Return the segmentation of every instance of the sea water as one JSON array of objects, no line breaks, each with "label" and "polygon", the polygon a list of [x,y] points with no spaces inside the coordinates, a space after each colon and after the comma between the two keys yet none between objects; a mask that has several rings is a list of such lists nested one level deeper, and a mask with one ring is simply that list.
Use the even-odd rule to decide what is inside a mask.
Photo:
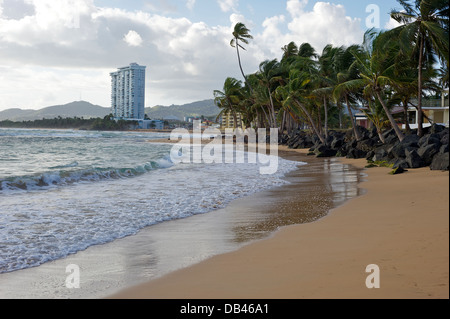
[{"label": "sea water", "polygon": [[284,175],[298,167],[299,163],[278,158],[278,171],[271,175],[261,175],[259,163],[231,164],[180,163],[174,164],[170,156],[173,145],[160,143],[150,143],[149,139],[168,138],[170,134],[134,132],[106,132],[59,130],[0,129],[0,274],[36,266],[49,261],[63,258],[94,245],[102,244],[135,234],[142,228],[167,221],[210,212],[224,207],[233,200],[248,195],[285,184]]}]

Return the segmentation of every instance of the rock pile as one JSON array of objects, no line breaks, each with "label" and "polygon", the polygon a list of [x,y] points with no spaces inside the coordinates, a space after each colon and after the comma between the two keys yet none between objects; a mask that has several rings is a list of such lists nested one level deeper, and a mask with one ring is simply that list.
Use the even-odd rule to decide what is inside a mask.
[{"label": "rock pile", "polygon": [[439,125],[433,125],[425,129],[425,134],[421,139],[414,130],[400,142],[393,129],[384,132],[383,135],[385,142],[382,143],[375,128],[371,131],[359,126],[357,128],[361,137],[359,141],[354,138],[352,129],[346,132],[330,131],[326,140],[326,143],[322,143],[317,136],[306,133],[302,131],[298,131],[291,135],[284,134],[279,137],[279,143],[293,149],[309,149],[310,155],[314,155],[318,157],[329,157],[366,158],[369,162],[380,163],[386,163],[394,169],[400,168],[400,171],[410,168],[430,167],[431,170],[440,170],[445,171],[449,170],[449,129]]}]

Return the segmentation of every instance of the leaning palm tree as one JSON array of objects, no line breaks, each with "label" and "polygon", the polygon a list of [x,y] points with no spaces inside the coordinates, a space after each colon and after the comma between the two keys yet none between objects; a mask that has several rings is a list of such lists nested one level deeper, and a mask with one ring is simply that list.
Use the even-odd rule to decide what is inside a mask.
[{"label": "leaning palm tree", "polygon": [[383,32],[377,33],[372,30],[368,30],[365,35],[364,45],[364,49],[360,50],[354,50],[353,54],[356,60],[355,62],[360,70],[360,78],[348,81],[338,85],[335,90],[338,94],[343,91],[351,91],[363,89],[364,96],[368,99],[372,97],[377,98],[384,110],[399,140],[402,141],[405,137],[403,133],[400,129],[391,113],[387,104],[385,95],[386,91],[390,91],[395,84],[394,76],[396,52],[398,52],[398,42],[394,41]]},{"label": "leaning palm tree", "polygon": [[280,74],[281,70],[280,67],[280,63],[275,59],[273,60],[266,60],[261,63],[259,67],[259,71],[256,75],[259,81],[258,82],[259,86],[264,92],[263,96],[267,98],[267,103],[270,107],[269,110],[271,127],[273,128],[277,127],[276,115],[273,97],[272,95],[274,90],[274,87],[279,79]]},{"label": "leaning palm tree", "polygon": [[356,140],[361,140],[361,135],[356,124],[352,109],[352,105],[356,104],[356,96],[358,92],[358,88],[354,89],[353,87],[344,84],[348,82],[360,78],[358,66],[355,62],[355,57],[352,52],[357,51],[361,48],[356,45],[347,48],[343,47],[338,48],[334,55],[333,62],[335,70],[335,85],[333,91],[333,96],[335,101],[338,105],[345,104],[347,107],[347,111],[350,117],[353,133]]},{"label": "leaning palm tree", "polygon": [[239,107],[242,97],[242,82],[234,78],[229,77],[225,81],[223,88],[223,91],[216,90],[213,92],[215,104],[222,110],[217,117],[217,119],[221,116],[229,113],[233,115],[234,121],[234,128],[236,128],[237,122],[237,115]]},{"label": "leaning palm tree", "polygon": [[282,102],[282,107],[290,112],[293,118],[303,118],[308,124],[316,136],[320,139],[321,143],[326,144],[326,141],[322,135],[315,119],[312,113],[315,110],[311,110],[307,107],[312,104],[310,99],[311,97],[311,78],[310,74],[304,71],[296,69],[292,69],[289,78],[289,82],[284,86],[279,86],[276,91],[277,94]]},{"label": "leaning palm tree", "polygon": [[422,106],[423,84],[423,70],[426,63],[427,54],[433,53],[439,56],[441,62],[448,64],[449,58],[449,4],[448,0],[417,0],[413,1],[397,0],[403,6],[404,12],[394,10],[391,13],[391,17],[402,25],[392,30],[393,34],[399,32],[400,48],[406,52],[412,52],[413,56],[417,56],[418,60],[418,125],[418,135],[423,136],[423,117]]},{"label": "leaning palm tree", "polygon": [[235,25],[233,33],[233,38],[230,43],[231,46],[236,48],[240,70],[244,79],[246,83],[249,87],[251,92],[252,91],[253,91],[252,87],[249,84],[243,70],[240,55],[239,48],[246,50],[239,42],[241,42],[247,44],[249,43],[248,39],[253,39],[252,35],[250,34],[250,30],[242,23],[240,22]]}]

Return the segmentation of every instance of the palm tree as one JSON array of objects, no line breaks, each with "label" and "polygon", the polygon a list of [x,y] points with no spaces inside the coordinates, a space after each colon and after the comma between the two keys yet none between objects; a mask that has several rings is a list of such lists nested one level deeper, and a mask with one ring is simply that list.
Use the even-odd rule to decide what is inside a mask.
[{"label": "palm tree", "polygon": [[270,106],[269,113],[269,122],[271,123],[271,127],[273,128],[277,127],[277,123],[276,119],[274,101],[272,96],[274,83],[276,84],[279,79],[280,71],[280,63],[275,59],[273,60],[266,60],[261,63],[259,67],[259,72],[256,74],[259,81],[259,85],[264,93],[263,96],[267,97],[268,103],[266,103]]},{"label": "palm tree", "polygon": [[238,110],[242,96],[242,91],[241,93],[242,86],[242,82],[234,78],[228,77],[225,81],[223,88],[223,91],[216,90],[213,92],[215,104],[222,110],[217,117],[217,119],[221,116],[228,113],[232,113],[234,120],[234,128],[236,128],[237,122],[237,116]]},{"label": "palm tree", "polygon": [[372,122],[376,129],[380,140],[383,143],[385,143],[385,139],[382,133],[383,129],[385,125],[386,121],[388,121],[387,117],[383,107],[379,101],[375,100],[368,100],[367,106],[368,105],[367,109],[362,109],[363,112],[371,122]]},{"label": "palm tree", "polygon": [[448,0],[416,0],[411,2],[404,0],[397,0],[403,6],[404,12],[393,10],[391,13],[391,17],[402,25],[392,30],[394,33],[399,32],[399,40],[401,47],[405,52],[409,52],[418,57],[418,122],[418,135],[423,136],[423,117],[422,106],[423,84],[423,70],[427,62],[426,60],[427,54],[433,53],[439,56],[441,61],[448,64],[449,54],[449,4]]},{"label": "palm tree", "polygon": [[359,70],[355,61],[355,57],[352,52],[359,50],[359,46],[355,45],[347,48],[343,47],[338,48],[334,55],[335,81],[336,84],[333,91],[333,96],[337,104],[339,105],[343,103],[347,106],[347,110],[349,114],[353,132],[356,140],[360,140],[361,136],[356,124],[352,109],[352,105],[356,103],[356,95],[358,88],[355,90],[352,86],[343,85],[348,82],[359,78]]},{"label": "palm tree", "polygon": [[231,46],[236,48],[240,70],[244,79],[246,83],[249,87],[251,91],[253,91],[252,87],[249,84],[242,68],[242,64],[241,62],[239,48],[246,50],[239,42],[239,41],[243,43],[248,44],[249,43],[248,39],[253,39],[253,37],[249,34],[250,30],[242,23],[240,22],[235,25],[233,33],[233,38],[230,43]]},{"label": "palm tree", "polygon": [[277,88],[277,94],[282,102],[284,109],[288,110],[293,118],[304,118],[314,133],[320,140],[323,144],[327,143],[321,134],[312,114],[308,108],[309,103],[310,105],[311,79],[310,74],[307,72],[293,68],[290,72],[289,81],[285,86],[281,86]]},{"label": "palm tree", "polygon": [[398,126],[387,105],[385,98],[386,91],[390,91],[395,82],[394,77],[396,52],[398,52],[398,42],[393,40],[384,33],[377,33],[372,30],[368,30],[365,35],[364,45],[364,49],[352,51],[356,59],[355,62],[360,70],[360,78],[348,81],[338,85],[336,89],[337,92],[358,90],[363,88],[364,95],[368,100],[372,97],[377,98],[384,110],[399,140],[402,141],[405,136]]}]

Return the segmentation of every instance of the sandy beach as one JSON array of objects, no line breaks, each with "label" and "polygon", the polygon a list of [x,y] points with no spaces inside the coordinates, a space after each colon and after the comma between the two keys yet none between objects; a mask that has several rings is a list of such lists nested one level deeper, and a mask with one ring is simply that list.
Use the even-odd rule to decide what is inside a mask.
[{"label": "sandy beach", "polygon": [[[284,227],[268,238],[253,242],[236,251],[215,256],[192,266],[168,274],[164,276],[113,295],[109,298],[196,299],[287,299],[383,298],[402,299],[449,298],[449,172],[431,171],[427,168],[410,170],[402,175],[389,175],[390,168],[377,168],[366,169],[367,179],[359,185],[366,192],[331,211],[327,216],[315,222]],[[379,268],[380,288],[367,289],[366,278],[373,274],[366,271],[366,266],[376,264]],[[365,160],[338,159],[342,162],[362,169],[367,164]]]}]

